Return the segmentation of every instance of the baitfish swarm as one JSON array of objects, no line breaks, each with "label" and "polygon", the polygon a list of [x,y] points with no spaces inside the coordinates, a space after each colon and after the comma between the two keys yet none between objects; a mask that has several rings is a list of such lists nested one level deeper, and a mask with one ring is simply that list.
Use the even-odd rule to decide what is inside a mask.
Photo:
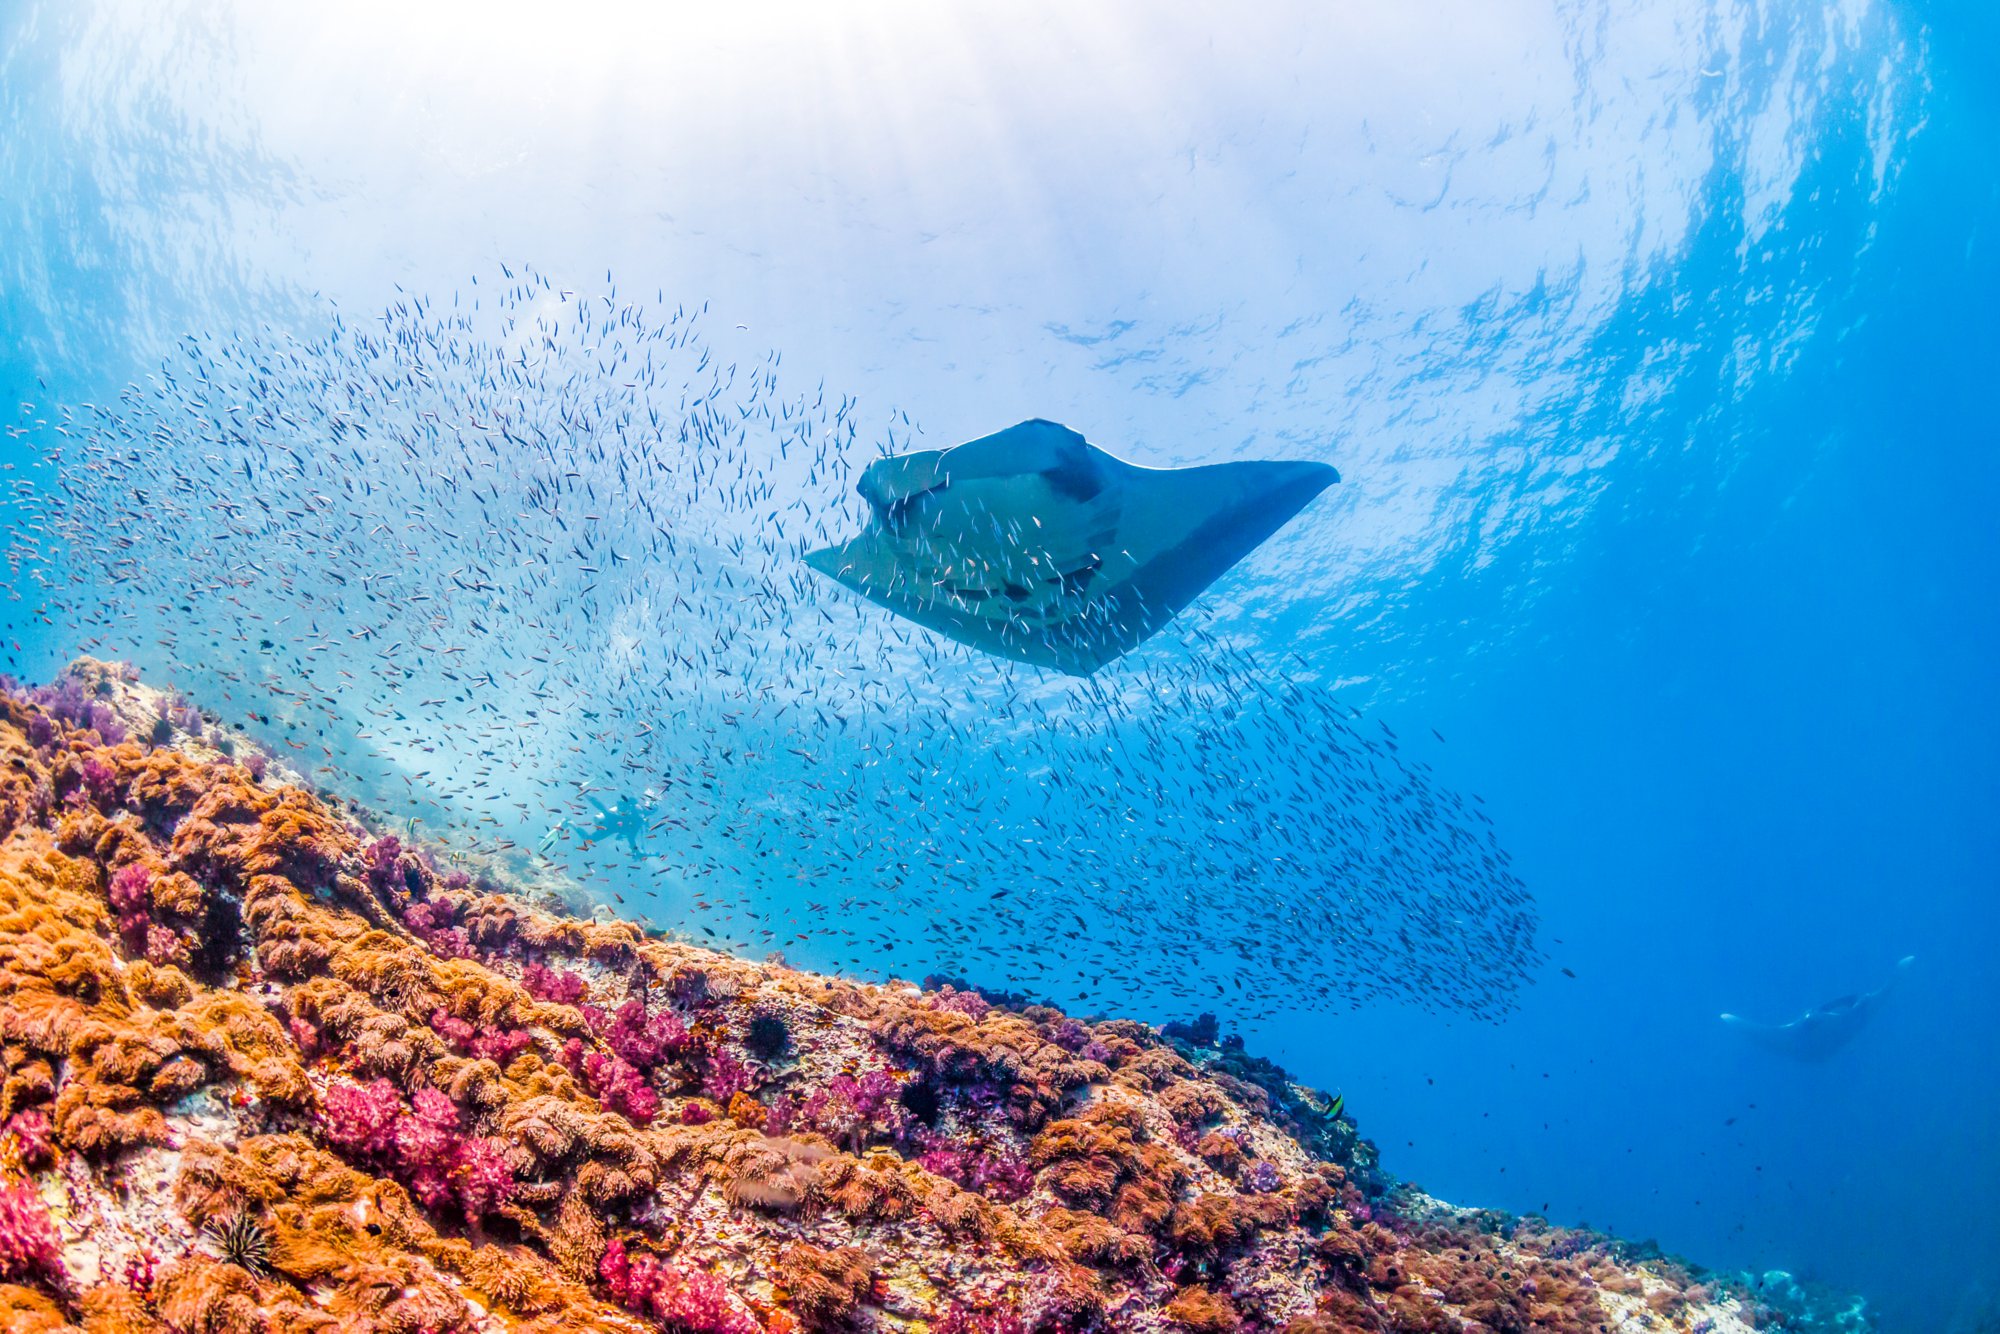
[{"label": "baitfish swarm", "polygon": [[897,1334],[1400,1334],[1465,1329],[1634,1334],[1663,1327],[1731,1334],[1772,1327],[1866,1331],[1866,1319],[1819,1320],[1594,1233],[1449,1206],[1388,1179],[1342,1109],[1201,1024],[1164,1031],[1125,1018],[1097,1022],[948,986],[873,985],[739,959],[613,920],[547,912],[284,781],[286,767],[237,734],[209,728],[109,664],[80,660],[52,687],[0,690],[0,1325],[23,1334],[798,1334],[803,1331]]},{"label": "baitfish swarm", "polygon": [[566,290],[526,269],[438,303],[409,297],[365,322],[330,313],[317,336],[185,337],[171,361],[109,402],[31,408],[25,428],[45,466],[19,485],[11,561],[47,623],[175,682],[285,754],[318,786],[512,863],[518,877],[573,876],[622,910],[824,969],[980,978],[1070,1004],[1166,1017],[1206,1008],[1335,1010],[1378,999],[1490,1018],[1508,1012],[1539,955],[1533,904],[1480,808],[1439,785],[1383,725],[1365,724],[1306,669],[1197,605],[1145,645],[1085,681],[989,658],[907,624],[814,574],[801,557],[857,529],[853,482],[872,456],[911,446],[906,415],[866,427],[852,399],[785,387],[776,354],[749,361],[716,351],[701,310]]}]

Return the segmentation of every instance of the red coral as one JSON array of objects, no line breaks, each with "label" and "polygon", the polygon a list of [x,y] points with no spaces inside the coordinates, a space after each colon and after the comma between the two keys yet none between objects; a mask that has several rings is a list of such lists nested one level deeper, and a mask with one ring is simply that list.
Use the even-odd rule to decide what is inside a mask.
[{"label": "red coral", "polygon": [[59,1288],[67,1284],[67,1276],[54,1226],[40,1197],[29,1184],[24,1183],[0,1189],[0,1282],[31,1282],[39,1279]]}]

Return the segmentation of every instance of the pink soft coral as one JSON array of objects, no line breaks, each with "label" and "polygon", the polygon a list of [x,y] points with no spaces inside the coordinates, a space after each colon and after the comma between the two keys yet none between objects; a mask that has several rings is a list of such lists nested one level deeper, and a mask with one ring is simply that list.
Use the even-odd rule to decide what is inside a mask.
[{"label": "pink soft coral", "polygon": [[20,1164],[32,1171],[53,1163],[55,1155],[51,1123],[47,1114],[41,1108],[28,1108],[14,1114],[0,1125],[0,1138],[12,1138]]},{"label": "pink soft coral", "polygon": [[24,1283],[41,1280],[57,1287],[66,1286],[67,1278],[59,1243],[50,1216],[40,1197],[29,1184],[22,1183],[0,1189],[0,1281]]},{"label": "pink soft coral", "polygon": [[464,1135],[459,1109],[448,1096],[435,1089],[419,1089],[405,1107],[396,1087],[386,1079],[364,1086],[341,1081],[328,1090],[321,1120],[329,1144],[371,1166],[389,1169],[423,1205],[435,1211],[456,1200],[470,1223],[498,1210],[513,1198],[517,1187],[509,1154],[501,1140]]},{"label": "pink soft coral", "polygon": [[646,1254],[630,1255],[623,1241],[615,1238],[608,1243],[599,1271],[613,1299],[630,1310],[648,1315],[672,1328],[691,1334],[758,1334],[759,1326],[749,1314],[735,1305],[726,1286],[712,1275],[697,1271],[686,1271]]},{"label": "pink soft coral", "polygon": [[536,999],[575,1006],[586,993],[587,987],[583,977],[569,971],[552,969],[543,963],[529,963],[523,970],[521,981],[524,989]]},{"label": "pink soft coral", "polygon": [[456,1018],[440,1008],[434,1011],[428,1025],[456,1049],[480,1058],[490,1059],[504,1068],[518,1055],[533,1044],[533,1038],[523,1030],[505,1029],[490,1025],[476,1028],[469,1022]]},{"label": "pink soft coral", "polygon": [[909,1115],[898,1099],[898,1083],[887,1070],[876,1068],[857,1078],[838,1074],[804,1100],[796,1109],[797,1120],[851,1149],[857,1149],[876,1134],[893,1138],[903,1135],[909,1124]]},{"label": "pink soft coral", "polygon": [[513,1199],[518,1186],[504,1142],[491,1136],[466,1139],[458,1148],[451,1174],[457,1198],[469,1223],[497,1211]]},{"label": "pink soft coral", "polygon": [[584,1013],[591,1026],[615,1055],[641,1071],[649,1071],[666,1058],[687,1053],[693,1046],[692,1035],[671,1011],[648,1011],[643,1001],[635,997],[622,1005],[611,1015],[596,1007],[586,1007]]},{"label": "pink soft coral", "polygon": [[591,1053],[583,1058],[585,1078],[606,1109],[622,1114],[637,1124],[646,1125],[657,1115],[660,1105],[659,1096],[639,1069],[617,1056],[600,1053]]},{"label": "pink soft coral", "polygon": [[151,868],[141,863],[132,863],[121,868],[110,876],[107,889],[107,899],[116,916],[119,932],[129,949],[144,951],[148,943],[149,929],[154,926],[151,890],[154,874]]},{"label": "pink soft coral", "polygon": [[385,1078],[364,1086],[342,1081],[332,1085],[325,1096],[321,1120],[328,1141],[338,1151],[351,1156],[379,1159],[387,1156],[395,1146],[396,1126],[401,1114],[400,1096],[395,1086]]},{"label": "pink soft coral", "polygon": [[737,1093],[750,1091],[753,1081],[750,1071],[742,1062],[726,1052],[716,1052],[708,1058],[703,1084],[704,1093],[718,1104],[726,1106]]},{"label": "pink soft coral", "polygon": [[433,1089],[421,1089],[414,1095],[412,1111],[398,1120],[394,1130],[394,1145],[398,1174],[414,1195],[429,1208],[437,1209],[451,1197],[450,1175],[461,1141],[458,1109],[447,1096]]}]

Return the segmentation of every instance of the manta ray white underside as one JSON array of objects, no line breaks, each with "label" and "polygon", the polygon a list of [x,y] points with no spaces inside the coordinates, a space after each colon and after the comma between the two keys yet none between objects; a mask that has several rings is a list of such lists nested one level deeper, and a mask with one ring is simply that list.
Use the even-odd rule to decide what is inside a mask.
[{"label": "manta ray white underside", "polygon": [[1333,467],[1313,462],[1249,461],[1176,469],[1134,466],[1088,444],[1080,434],[1039,418],[947,450],[919,452],[880,459],[866,469],[856,487],[873,511],[864,532],[845,543],[806,554],[812,568],[900,615],[984,652],[1086,676],[1145,640],[1339,477]]}]

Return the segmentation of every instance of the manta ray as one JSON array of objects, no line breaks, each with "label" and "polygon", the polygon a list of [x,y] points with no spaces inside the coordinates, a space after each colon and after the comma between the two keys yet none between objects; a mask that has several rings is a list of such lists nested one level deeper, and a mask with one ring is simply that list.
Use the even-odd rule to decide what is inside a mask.
[{"label": "manta ray", "polygon": [[860,536],[803,557],[813,569],[905,618],[987,653],[1086,677],[1145,640],[1339,478],[1334,468],[1317,462],[1247,461],[1183,468],[1147,468],[1122,461],[1057,423],[1035,419],[951,448],[883,457],[866,468],[856,486],[872,513]]},{"label": "manta ray", "polygon": [[1893,988],[1903,969],[1913,963],[1914,955],[1899,959],[1896,972],[1880,987],[1870,992],[1843,995],[1811,1008],[1798,1018],[1779,1025],[1759,1023],[1727,1012],[1720,1016],[1723,1022],[1763,1046],[1801,1059],[1816,1060],[1826,1057],[1852,1039]]}]

